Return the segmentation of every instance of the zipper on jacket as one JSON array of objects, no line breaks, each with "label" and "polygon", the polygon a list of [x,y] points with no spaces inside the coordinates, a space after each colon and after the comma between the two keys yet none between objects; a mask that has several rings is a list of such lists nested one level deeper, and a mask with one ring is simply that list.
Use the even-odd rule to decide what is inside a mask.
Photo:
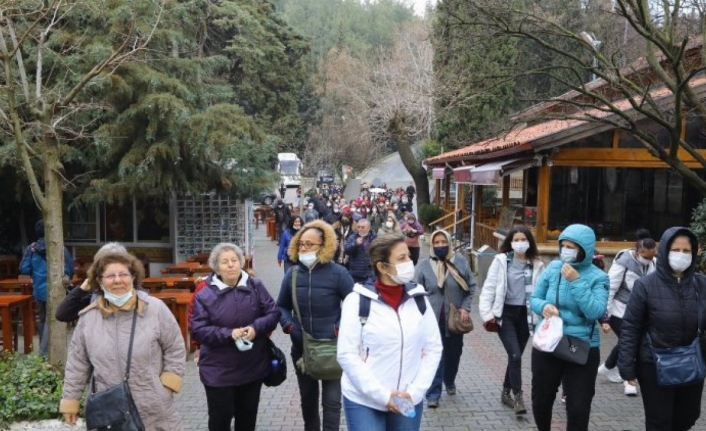
[{"label": "zipper on jacket", "polygon": [[403,328],[401,323],[401,319],[398,311],[396,311],[397,316],[398,320],[398,324],[400,329],[401,340],[400,353],[400,357],[398,377],[397,384],[396,386],[398,391],[400,390],[401,376],[403,366],[404,344],[404,337]]},{"label": "zipper on jacket", "polygon": [[311,294],[312,288],[311,289],[312,276],[312,270],[310,267],[309,272],[308,294],[309,315],[310,327],[310,332],[313,337],[314,332],[313,323],[313,317],[311,301]]}]

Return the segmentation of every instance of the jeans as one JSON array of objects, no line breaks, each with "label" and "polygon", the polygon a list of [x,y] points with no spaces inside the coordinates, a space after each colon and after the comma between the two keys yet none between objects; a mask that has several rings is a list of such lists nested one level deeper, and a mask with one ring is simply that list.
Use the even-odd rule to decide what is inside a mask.
[{"label": "jeans", "polygon": [[254,431],[256,427],[257,414],[262,384],[261,380],[252,382],[237,386],[217,387],[205,386],[208,409],[208,425],[209,431],[231,431],[231,423],[235,418],[235,431]]},{"label": "jeans", "polygon": [[523,353],[529,339],[529,328],[527,320],[527,307],[523,305],[504,305],[501,323],[498,333],[501,341],[508,355],[508,361],[503,386],[504,389],[511,389],[515,395],[522,390],[522,383],[521,366]]},{"label": "jeans", "polygon": [[37,300],[38,305],[37,310],[39,321],[38,325],[39,339],[40,343],[39,350],[41,356],[48,356],[48,322],[46,318],[47,312],[47,302],[43,301]]},{"label": "jeans", "polygon": [[[338,431],[340,423],[341,403],[341,386],[340,379],[332,380],[316,380],[305,374],[301,373],[295,364],[295,371],[299,388],[301,403],[301,408],[306,431]],[[323,429],[319,412],[319,382],[321,382],[321,401],[323,413]],[[293,357],[294,365],[298,359]]]},{"label": "jeans", "polygon": [[463,347],[463,335],[447,333],[446,328],[446,322],[439,322],[439,326],[443,347],[442,355],[432,383],[426,394],[426,398],[430,400],[439,400],[442,390],[442,381],[446,388],[455,388],[455,379],[457,375]]},{"label": "jeans", "polygon": [[409,418],[399,414],[386,411],[379,411],[366,406],[361,405],[344,398],[343,400],[347,429],[350,431],[416,431],[420,430],[423,407],[423,403],[421,402],[415,406],[416,414],[414,418]]},{"label": "jeans", "polygon": [[662,387],[657,384],[655,364],[637,361],[637,376],[640,386],[645,414],[645,431],[660,431],[664,430],[677,431],[684,431],[692,428],[700,416],[701,403],[704,381],[695,384],[676,388]]},{"label": "jeans", "polygon": [[585,365],[579,365],[555,358],[552,353],[532,349],[532,409],[538,431],[551,431],[552,413],[558,387],[562,384],[566,397],[566,404],[567,420],[566,431],[588,431],[592,400],[595,394],[595,384],[600,358],[600,352],[598,347],[591,347],[589,352],[588,361]]},{"label": "jeans", "polygon": [[[619,342],[616,342],[615,346],[614,346],[605,362],[605,367],[609,369],[613,369],[617,365],[619,352]],[[609,324],[618,339],[619,339],[621,331],[622,319],[614,316],[610,316]]]}]

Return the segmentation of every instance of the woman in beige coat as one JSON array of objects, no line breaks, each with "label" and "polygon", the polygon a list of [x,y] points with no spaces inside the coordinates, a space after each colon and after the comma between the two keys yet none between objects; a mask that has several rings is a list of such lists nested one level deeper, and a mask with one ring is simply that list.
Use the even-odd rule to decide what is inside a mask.
[{"label": "woman in beige coat", "polygon": [[125,375],[133,313],[136,306],[138,315],[134,339],[129,384],[138,411],[147,431],[179,431],[183,429],[180,418],[174,406],[174,393],[180,390],[185,369],[186,350],[178,325],[173,315],[163,302],[135,289],[144,277],[144,270],[140,261],[128,253],[113,253],[102,256],[89,270],[88,277],[93,287],[100,288],[100,296],[79,314],[80,318],[71,340],[65,372],[60,411],[69,425],[75,425],[79,410],[79,402],[93,373],[95,380],[96,390],[100,392],[120,383]]}]

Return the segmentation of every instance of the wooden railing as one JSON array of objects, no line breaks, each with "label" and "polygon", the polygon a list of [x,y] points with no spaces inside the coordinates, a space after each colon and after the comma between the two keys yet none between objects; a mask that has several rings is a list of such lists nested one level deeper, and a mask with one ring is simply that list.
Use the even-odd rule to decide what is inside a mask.
[{"label": "wooden railing", "polygon": [[[462,225],[467,221],[471,219],[470,215],[462,218],[456,221],[441,228],[442,229],[448,232],[453,232],[455,231],[455,227],[460,224]],[[462,229],[463,233],[464,229]]]},{"label": "wooden railing", "polygon": [[473,249],[476,250],[483,245],[488,245],[496,250],[497,247],[497,238],[493,234],[497,228],[488,224],[482,223],[475,223],[474,236],[474,240]]},{"label": "wooden railing", "polygon": [[447,219],[450,217],[453,217],[454,213],[455,212],[451,211],[443,216],[427,224],[432,231],[437,229],[434,226]]}]

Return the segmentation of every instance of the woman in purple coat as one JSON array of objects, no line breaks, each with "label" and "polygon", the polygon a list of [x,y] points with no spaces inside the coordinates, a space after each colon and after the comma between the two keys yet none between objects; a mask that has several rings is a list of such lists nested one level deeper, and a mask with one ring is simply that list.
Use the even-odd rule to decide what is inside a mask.
[{"label": "woman in purple coat", "polygon": [[191,322],[192,336],[201,344],[199,364],[199,374],[206,391],[209,419],[209,431],[230,431],[232,422],[235,417],[235,431],[255,431],[260,392],[263,380],[268,374],[270,365],[267,338],[275,328],[280,318],[280,312],[275,302],[259,279],[251,277],[243,270],[244,258],[242,250],[234,244],[220,243],[213,248],[208,263],[214,273],[206,279],[206,286],[196,294]]}]

